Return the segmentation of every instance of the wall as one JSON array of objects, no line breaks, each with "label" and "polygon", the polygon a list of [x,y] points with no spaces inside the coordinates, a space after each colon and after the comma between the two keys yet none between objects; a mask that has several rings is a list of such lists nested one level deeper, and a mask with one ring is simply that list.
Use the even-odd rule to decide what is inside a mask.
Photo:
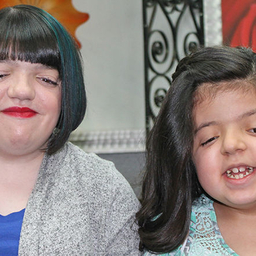
[{"label": "wall", "polygon": [[[80,141],[89,140],[89,143],[80,144],[86,151],[107,152],[111,151],[115,147],[115,152],[131,151],[142,151],[144,143],[145,118],[144,95],[143,37],[142,18],[142,2],[137,0],[73,0],[73,4],[79,11],[89,13],[90,17],[88,21],[79,27],[76,34],[82,45],[81,51],[84,59],[86,89],[88,97],[88,109],[85,120],[82,124],[73,134],[71,139]],[[109,145],[109,137],[118,141]],[[129,141],[134,140],[139,143],[133,143]],[[127,136],[132,138],[127,142]]]},{"label": "wall", "polygon": [[77,30],[76,36],[82,45],[81,51],[84,61],[84,68],[86,88],[88,100],[88,108],[86,116],[82,124],[71,136],[71,140],[86,151],[98,153],[102,157],[115,163],[117,169],[122,173],[132,186],[137,196],[140,194],[140,188],[141,172],[144,167],[144,156],[145,116],[144,77],[142,7],[142,1],[136,0],[73,0],[73,4],[78,11],[89,13],[90,17],[88,21],[80,26]]}]

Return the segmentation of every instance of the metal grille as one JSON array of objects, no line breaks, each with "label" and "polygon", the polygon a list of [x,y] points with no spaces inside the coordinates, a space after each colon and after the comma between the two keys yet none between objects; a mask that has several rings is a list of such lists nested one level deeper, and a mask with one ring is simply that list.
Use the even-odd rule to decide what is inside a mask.
[{"label": "metal grille", "polygon": [[143,13],[144,35],[145,81],[146,109],[146,133],[150,130],[168,89],[171,84],[171,75],[175,70],[178,61],[186,55],[193,51],[199,46],[204,46],[203,11],[203,0],[143,0]]}]

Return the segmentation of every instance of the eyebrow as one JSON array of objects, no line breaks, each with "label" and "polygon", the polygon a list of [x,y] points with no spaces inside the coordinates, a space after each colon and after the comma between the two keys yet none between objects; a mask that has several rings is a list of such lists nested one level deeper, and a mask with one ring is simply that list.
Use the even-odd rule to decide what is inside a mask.
[{"label": "eyebrow", "polygon": [[200,124],[198,128],[196,130],[195,128],[194,135],[195,135],[201,130],[206,127],[213,126],[211,125],[216,125],[220,122],[212,121],[211,122],[207,122]]},{"label": "eyebrow", "polygon": [[[194,134],[195,135],[202,129],[206,127],[212,126],[213,125],[217,125],[220,123],[216,121],[209,121],[211,122],[206,122],[199,125],[199,127],[195,129]],[[253,109],[249,111],[242,114],[237,117],[237,120],[241,120],[245,118],[256,114],[256,109]]]}]

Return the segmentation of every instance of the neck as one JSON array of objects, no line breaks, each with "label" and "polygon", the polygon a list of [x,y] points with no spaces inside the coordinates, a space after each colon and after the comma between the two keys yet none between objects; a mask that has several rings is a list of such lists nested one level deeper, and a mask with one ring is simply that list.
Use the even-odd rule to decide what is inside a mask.
[{"label": "neck", "polygon": [[218,224],[221,234],[228,245],[239,255],[243,256],[252,255],[256,255],[256,247],[255,243],[256,235],[256,211],[255,207],[244,209],[238,209],[226,206],[222,204],[218,203],[214,203],[215,210]]},{"label": "neck", "polygon": [[17,172],[26,172],[26,170],[35,169],[33,168],[40,167],[41,162],[44,156],[44,152],[42,151],[38,151],[28,154],[2,154],[0,151],[0,174],[2,175],[9,174],[4,172],[8,171],[16,173]]},{"label": "neck", "polygon": [[24,208],[25,208],[30,195],[35,185],[38,175],[40,167],[44,154],[43,152],[20,156],[13,157],[15,156],[9,157],[0,155],[0,177],[1,175],[0,184],[0,214],[5,215],[14,212],[19,211]]}]

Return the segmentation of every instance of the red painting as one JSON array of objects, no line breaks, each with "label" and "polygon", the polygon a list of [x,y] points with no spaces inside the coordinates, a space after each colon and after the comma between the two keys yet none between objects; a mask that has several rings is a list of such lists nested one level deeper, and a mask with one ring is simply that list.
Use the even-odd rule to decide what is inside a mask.
[{"label": "red painting", "polygon": [[77,38],[75,33],[78,26],[85,22],[89,19],[89,14],[87,13],[80,12],[74,8],[73,3],[72,5],[72,0],[1,0],[0,3],[0,9],[5,7],[10,6],[21,4],[26,4],[33,5],[45,10],[57,19],[69,32],[75,39],[79,46],[81,48],[81,44]]},{"label": "red painting", "polygon": [[238,46],[242,46],[251,47],[256,52],[256,0],[222,0],[222,22],[223,40],[223,44],[228,45],[235,47]]}]

